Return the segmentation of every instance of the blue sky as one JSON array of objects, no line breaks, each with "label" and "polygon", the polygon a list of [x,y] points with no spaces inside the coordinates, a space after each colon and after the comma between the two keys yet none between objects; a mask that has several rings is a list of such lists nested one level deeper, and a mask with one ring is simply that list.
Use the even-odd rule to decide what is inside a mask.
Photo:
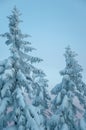
[{"label": "blue sky", "polygon": [[[34,54],[38,56],[39,57],[44,59],[44,62],[40,63],[39,67],[43,69],[47,75],[47,77],[49,81],[50,86],[52,87],[60,81],[62,77],[60,77],[59,72],[61,70],[65,67],[65,63],[63,53],[64,55],[64,48],[68,45],[70,45],[72,49],[78,53],[78,57],[77,58],[82,66],[84,70],[83,73],[83,78],[85,82],[86,80],[86,62],[85,58],[86,54],[86,0],[0,0],[0,33],[4,33],[4,32],[8,31],[8,21],[6,17],[7,16],[11,13],[12,8],[16,5],[22,13],[21,19],[23,19],[23,23],[21,24],[21,28],[24,33],[27,33],[31,35],[30,41],[32,42],[32,46],[36,48],[37,50]],[[0,41],[0,60],[1,60],[8,57],[9,56],[9,52],[8,48],[4,43],[4,42],[1,38]]]}]

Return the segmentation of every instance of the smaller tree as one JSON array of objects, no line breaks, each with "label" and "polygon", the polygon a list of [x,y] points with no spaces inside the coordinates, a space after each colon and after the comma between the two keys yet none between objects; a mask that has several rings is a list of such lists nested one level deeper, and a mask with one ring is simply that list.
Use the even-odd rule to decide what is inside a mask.
[{"label": "smaller tree", "polygon": [[82,98],[84,93],[85,85],[82,80],[82,74],[81,76],[82,68],[75,59],[76,54],[74,54],[76,53],[70,50],[72,49],[68,46],[66,49],[65,56],[66,65],[65,69],[60,72],[60,73],[63,77],[62,81],[61,83],[56,85],[51,91],[52,94],[56,95],[53,101],[52,102],[52,109],[54,113],[54,115],[50,120],[49,124],[49,128],[55,130],[77,130],[78,126],[77,127],[77,122],[78,120],[76,116],[78,110],[80,113],[81,111],[74,103],[74,98],[75,96],[79,99],[82,104],[84,104],[84,99]]}]

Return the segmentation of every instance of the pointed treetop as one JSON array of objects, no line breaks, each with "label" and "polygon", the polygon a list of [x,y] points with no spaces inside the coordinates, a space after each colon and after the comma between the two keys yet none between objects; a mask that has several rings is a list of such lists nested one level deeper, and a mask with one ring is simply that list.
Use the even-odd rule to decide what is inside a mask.
[{"label": "pointed treetop", "polygon": [[71,58],[72,57],[76,57],[77,55],[73,50],[72,52],[70,45],[68,45],[65,49],[65,55],[64,53],[65,58],[70,57]]},{"label": "pointed treetop", "polygon": [[16,6],[15,6],[12,11],[12,13],[9,17],[8,15],[9,22],[10,20],[9,25],[10,27],[15,25],[15,27],[18,27],[18,25],[21,21],[22,22],[19,17],[20,17],[21,13],[20,12],[17,8]]},{"label": "pointed treetop", "polygon": [[67,68],[71,68],[76,69],[74,68],[78,67],[77,71],[79,68],[79,71],[83,71],[82,67],[78,64],[78,62],[75,57],[78,55],[73,51],[72,51],[70,46],[67,46],[65,49],[65,55],[64,53],[66,64],[66,66]]}]

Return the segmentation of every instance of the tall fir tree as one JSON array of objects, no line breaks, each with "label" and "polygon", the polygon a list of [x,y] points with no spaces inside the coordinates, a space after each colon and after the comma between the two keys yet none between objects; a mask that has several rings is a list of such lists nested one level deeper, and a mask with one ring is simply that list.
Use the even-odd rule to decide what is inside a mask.
[{"label": "tall fir tree", "polygon": [[[34,57],[27,53],[34,51],[34,48],[30,46],[31,43],[27,41],[24,40],[24,38],[26,38],[30,35],[24,34],[23,35],[19,27],[20,21],[21,23],[20,16],[21,15],[20,13],[15,6],[14,8],[11,15],[8,17],[9,21],[9,32],[6,33],[1,35],[2,37],[6,37],[7,39],[5,43],[6,45],[10,46],[10,48],[11,56],[6,60],[0,63],[0,130],[4,130],[2,129],[6,128],[6,130],[13,129],[13,128],[16,130],[37,130],[41,129],[40,126],[40,121],[38,116],[33,106],[26,103],[25,98],[23,91],[24,89],[28,94],[29,98],[33,97],[33,88],[32,84],[33,82],[32,75],[35,73],[41,73],[41,71],[35,67],[34,67],[33,63],[42,61],[42,59],[35,57]],[[8,124],[12,124],[13,122],[13,124],[10,129],[10,127],[8,127]]]},{"label": "tall fir tree", "polygon": [[[78,120],[76,116],[78,111],[79,112],[82,113],[81,109],[78,108],[78,106],[74,104],[74,98],[77,97],[80,103],[84,105],[85,101],[84,95],[84,91],[86,87],[82,80],[82,76],[81,71],[82,73],[82,67],[80,66],[75,58],[76,56],[75,52],[73,52],[69,46],[66,49],[64,56],[65,56],[66,65],[65,69],[60,72],[61,75],[63,76],[62,81],[61,83],[56,85],[51,91],[52,94],[56,95],[53,101],[52,102],[52,109],[54,113],[54,114],[51,118],[49,122],[49,130],[77,130],[78,128],[78,124],[77,126]],[[77,102],[75,103],[77,104]]]}]

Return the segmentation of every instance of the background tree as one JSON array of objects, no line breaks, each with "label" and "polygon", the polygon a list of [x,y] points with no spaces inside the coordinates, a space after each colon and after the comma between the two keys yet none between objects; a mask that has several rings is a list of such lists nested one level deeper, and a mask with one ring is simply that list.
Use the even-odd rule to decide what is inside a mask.
[{"label": "background tree", "polygon": [[71,51],[71,47],[70,49],[69,45],[66,49],[64,56],[65,56],[66,65],[65,69],[60,72],[61,75],[63,76],[62,81],[61,83],[56,85],[51,91],[52,94],[56,95],[53,101],[52,102],[52,107],[54,114],[50,120],[49,125],[49,129],[52,130],[76,130],[78,129],[76,123],[77,125],[77,120],[78,120],[76,116],[77,112],[78,111],[82,113],[81,109],[77,108],[79,107],[74,104],[74,98],[77,97],[81,104],[84,104],[84,99],[86,98],[83,98],[84,96],[85,85],[82,80],[82,76],[81,71],[82,73],[82,67],[80,66],[75,58],[76,56],[75,52]]}]

